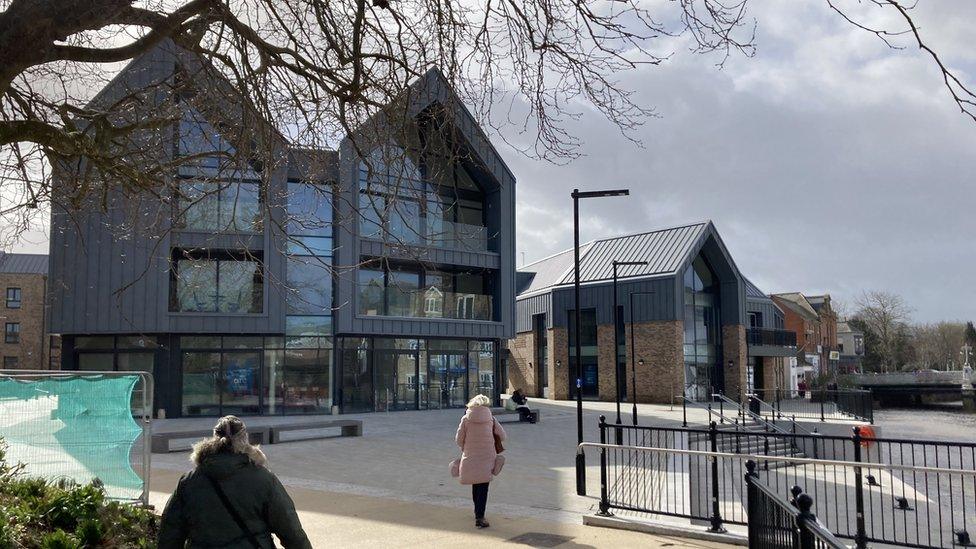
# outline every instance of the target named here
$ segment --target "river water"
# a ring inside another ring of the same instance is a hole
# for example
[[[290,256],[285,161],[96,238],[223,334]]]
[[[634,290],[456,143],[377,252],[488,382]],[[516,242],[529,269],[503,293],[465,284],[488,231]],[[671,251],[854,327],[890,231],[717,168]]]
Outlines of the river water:
[[[960,404],[951,403],[945,405],[920,408],[905,408],[875,409],[875,423],[883,428],[880,436],[887,438],[908,438],[922,440],[932,440],[966,442],[976,442],[976,414],[964,412]]]

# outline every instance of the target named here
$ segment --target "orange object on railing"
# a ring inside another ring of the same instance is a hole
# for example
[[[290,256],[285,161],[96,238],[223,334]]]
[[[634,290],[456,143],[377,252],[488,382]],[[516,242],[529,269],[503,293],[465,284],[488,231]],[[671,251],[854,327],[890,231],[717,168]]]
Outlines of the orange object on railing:
[[[876,435],[871,425],[863,425],[859,427],[859,434],[861,438],[861,445],[864,447],[868,447],[875,442]]]

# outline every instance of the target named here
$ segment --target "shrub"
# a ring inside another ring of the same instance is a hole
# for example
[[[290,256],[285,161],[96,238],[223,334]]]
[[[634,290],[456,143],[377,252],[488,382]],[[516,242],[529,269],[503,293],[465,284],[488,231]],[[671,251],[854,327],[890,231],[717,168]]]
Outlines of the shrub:
[[[0,439],[0,518],[0,549],[25,548],[54,549],[91,549],[113,547],[151,548],[155,546],[157,518],[150,510],[133,505],[107,500],[102,484],[97,481],[83,485],[67,480],[49,481],[24,475],[21,467],[6,463],[3,443]]]

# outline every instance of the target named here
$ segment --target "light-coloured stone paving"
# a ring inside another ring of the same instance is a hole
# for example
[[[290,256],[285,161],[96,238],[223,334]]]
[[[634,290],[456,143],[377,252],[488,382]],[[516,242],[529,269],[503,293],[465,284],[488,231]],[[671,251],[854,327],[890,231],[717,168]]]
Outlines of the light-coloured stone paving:
[[[575,495],[574,455],[576,444],[575,402],[531,403],[542,410],[543,418],[539,424],[504,423],[508,436],[505,470],[491,485],[488,512],[493,527],[486,531],[474,530],[469,487],[461,486],[448,474],[448,463],[458,454],[452,438],[463,410],[449,410],[344,416],[364,419],[365,436],[284,443],[265,447],[271,466],[294,496],[317,547],[338,542],[362,546],[431,544],[446,547],[477,539],[499,544],[523,534],[554,534],[569,537],[557,547],[702,546],[703,542],[675,540],[637,533],[582,526],[582,516],[596,511],[599,491],[598,455],[594,452],[587,458],[588,498]],[[153,455],[152,503],[161,508],[182,471],[190,470],[187,452]],[[639,407],[640,423],[681,424],[681,407],[643,405]],[[584,415],[585,439],[596,441],[598,416],[604,413],[610,422],[615,418],[614,403],[587,402]],[[181,430],[210,426],[213,418],[158,421],[155,430]],[[623,421],[631,422],[630,406],[623,405]],[[253,425],[270,421],[265,418],[253,418]],[[540,545],[530,536],[523,545]],[[688,410],[692,420],[703,412]]]

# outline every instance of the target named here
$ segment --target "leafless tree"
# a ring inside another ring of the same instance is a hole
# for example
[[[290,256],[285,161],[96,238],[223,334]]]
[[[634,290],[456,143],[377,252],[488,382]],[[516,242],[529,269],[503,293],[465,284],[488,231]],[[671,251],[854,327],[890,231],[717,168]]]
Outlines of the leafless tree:
[[[899,343],[905,335],[912,310],[898,294],[882,291],[874,290],[865,292],[856,300],[857,308],[856,317],[864,322],[869,329],[876,335],[878,343],[877,353],[881,360],[882,373],[896,369],[899,350]]]
[[[965,323],[942,321],[931,324],[918,324],[911,327],[912,346],[915,350],[916,367],[927,369],[947,370],[957,368],[961,369],[960,351],[965,343]]]

